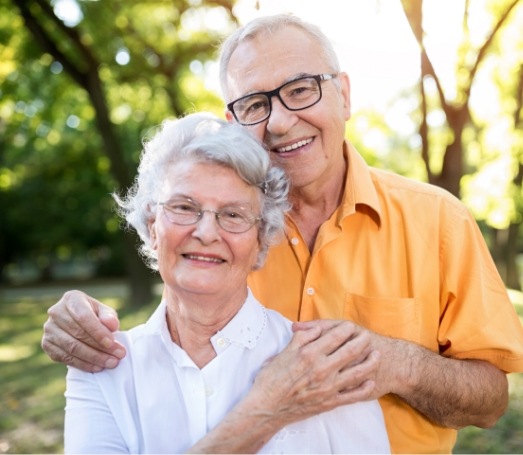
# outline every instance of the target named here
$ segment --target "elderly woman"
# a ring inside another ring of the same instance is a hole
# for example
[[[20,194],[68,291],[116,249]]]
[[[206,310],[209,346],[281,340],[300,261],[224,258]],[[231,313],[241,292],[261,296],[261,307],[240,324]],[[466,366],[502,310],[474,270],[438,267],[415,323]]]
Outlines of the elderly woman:
[[[281,170],[270,166],[269,157],[260,144],[243,129],[206,114],[194,114],[175,121],[166,121],[153,139],[145,145],[135,185],[124,199],[115,197],[129,225],[137,230],[143,242],[141,252],[151,268],[159,271],[165,286],[162,301],[147,323],[116,335],[128,352],[118,368],[93,374],[70,368],[67,377],[65,432],[65,451],[72,453],[177,453],[186,451],[221,421],[252,386],[256,375],[268,359],[284,349],[292,337],[291,323],[278,313],[265,309],[250,292],[245,281],[251,270],[261,267],[268,248],[283,231],[288,184]],[[389,452],[389,446],[380,406],[374,401],[341,407],[315,417],[289,424],[263,446],[261,452],[380,452]]]

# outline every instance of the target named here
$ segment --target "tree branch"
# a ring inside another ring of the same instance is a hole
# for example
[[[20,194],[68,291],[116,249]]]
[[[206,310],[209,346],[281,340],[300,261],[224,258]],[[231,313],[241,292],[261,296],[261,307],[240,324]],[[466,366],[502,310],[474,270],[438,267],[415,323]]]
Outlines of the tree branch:
[[[490,35],[479,50],[477,56],[476,60],[474,64],[470,70],[468,84],[464,90],[467,100],[470,95],[471,90],[475,75],[477,72],[479,66],[487,54],[489,48],[495,37],[503,25],[506,21],[512,11],[519,2],[521,0],[513,0],[513,1],[499,19],[492,31]]]
[[[82,44],[81,38],[76,29],[66,26],[55,14],[49,3],[43,0],[11,0],[19,9],[27,27],[44,50],[53,56],[53,58],[61,63],[68,74],[85,90],[89,91],[89,81],[90,77],[88,74],[89,68],[97,68],[100,64],[87,47]],[[67,43],[79,53],[81,58],[77,59],[78,65],[62,51],[58,47],[56,40],[53,40],[50,34],[38,20],[35,15],[31,10],[31,3],[38,6],[41,9],[43,17],[51,22],[53,26],[64,36],[68,38]]]

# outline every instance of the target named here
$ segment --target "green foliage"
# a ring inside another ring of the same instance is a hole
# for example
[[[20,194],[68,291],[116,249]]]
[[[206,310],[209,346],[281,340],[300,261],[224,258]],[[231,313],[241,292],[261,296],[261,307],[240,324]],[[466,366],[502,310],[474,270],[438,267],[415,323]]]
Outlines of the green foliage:
[[[499,38],[493,42],[493,52],[489,55],[479,73],[480,81],[471,95],[471,103],[475,108],[472,113],[477,127],[476,136],[470,142],[468,161],[470,172],[462,182],[464,199],[478,219],[483,220],[490,226],[499,229],[504,229],[512,223],[521,223],[523,216],[523,196],[521,184],[516,178],[520,167],[523,163],[523,137],[522,96],[521,92],[523,85],[523,37],[520,32],[523,21],[523,7],[513,13],[514,19],[507,24]],[[492,4],[491,8],[495,11],[501,6]]]
[[[356,113],[347,125],[346,136],[370,166],[385,169],[412,178],[422,181],[426,180],[423,163],[416,149],[418,140],[414,130],[414,124],[405,120],[405,113],[401,110],[405,109],[404,103],[394,100],[385,114],[367,110],[362,110]],[[398,94],[398,101],[401,97],[408,105],[408,95]],[[409,131],[399,131],[405,128]],[[409,105],[409,109],[414,108]]]
[[[205,70],[215,58],[216,45],[225,30],[232,26],[231,5],[226,2],[200,4],[183,0],[171,2],[120,1],[102,2],[66,2],[78,8],[75,15],[69,14],[57,19],[65,2],[1,0],[0,8],[0,131],[0,205],[4,208],[0,225],[0,282],[3,270],[26,261],[37,265],[43,278],[53,264],[74,257],[82,257],[113,273],[123,273],[122,238],[110,193],[117,189],[122,179],[118,176],[135,174],[143,139],[151,129],[166,118],[179,116],[188,111],[204,109],[221,113],[222,104],[217,95],[204,86]],[[30,24],[21,17],[25,6],[42,31],[37,39],[30,31]],[[110,123],[104,126],[101,109],[107,109]],[[114,158],[118,150],[123,150],[123,167]],[[212,15],[220,30],[209,26],[208,15]],[[96,78],[101,82],[101,93],[97,93]],[[112,146],[107,142],[113,132]]]

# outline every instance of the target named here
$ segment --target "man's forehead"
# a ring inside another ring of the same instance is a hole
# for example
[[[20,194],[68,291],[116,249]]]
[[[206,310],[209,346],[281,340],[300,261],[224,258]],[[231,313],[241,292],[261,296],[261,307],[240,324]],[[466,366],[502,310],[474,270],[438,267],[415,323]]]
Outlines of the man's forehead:
[[[318,52],[311,52],[311,46],[297,46],[295,40],[282,40],[276,35],[265,34],[240,43],[233,53],[229,62],[227,74],[228,91],[233,99],[254,92],[271,90],[285,83],[302,76],[317,73],[318,69],[323,67],[322,60]],[[299,37],[308,38],[302,31],[297,30]],[[267,37],[270,42],[264,41],[263,37]],[[296,36],[296,32],[291,35]]]

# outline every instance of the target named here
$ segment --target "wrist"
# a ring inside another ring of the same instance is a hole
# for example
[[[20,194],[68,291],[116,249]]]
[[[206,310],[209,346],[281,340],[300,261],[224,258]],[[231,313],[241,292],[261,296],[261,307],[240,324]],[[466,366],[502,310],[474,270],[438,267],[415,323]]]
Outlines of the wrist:
[[[427,356],[426,349],[411,342],[400,339],[390,338],[386,344],[387,348],[382,354],[387,364],[383,372],[383,376],[387,381],[389,385],[389,392],[406,399],[414,393],[419,386],[420,382],[420,367],[423,363],[421,358]]]

